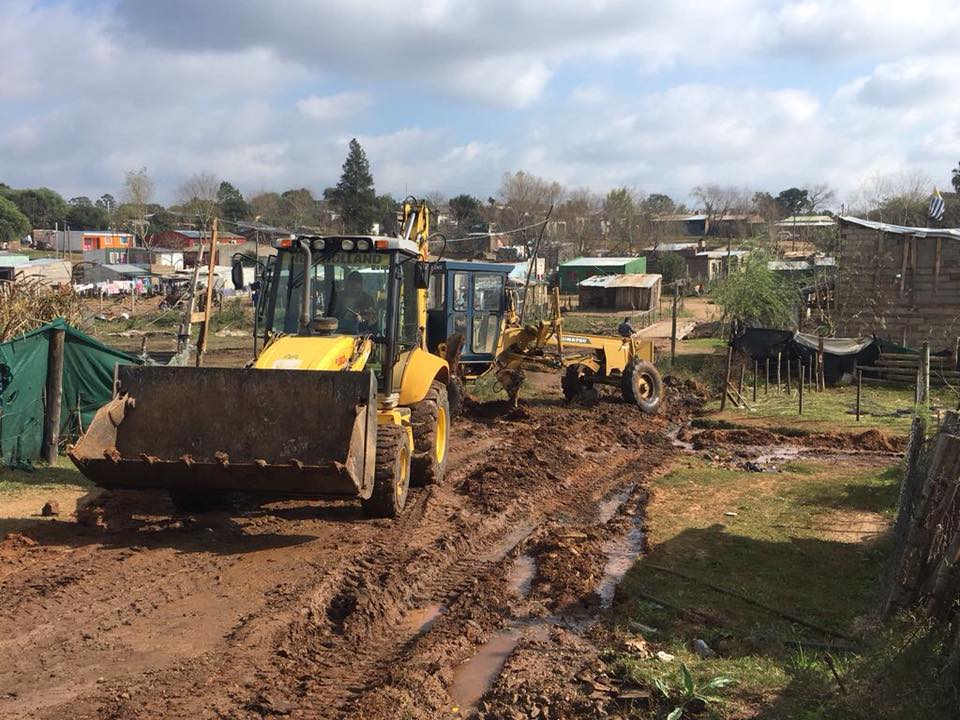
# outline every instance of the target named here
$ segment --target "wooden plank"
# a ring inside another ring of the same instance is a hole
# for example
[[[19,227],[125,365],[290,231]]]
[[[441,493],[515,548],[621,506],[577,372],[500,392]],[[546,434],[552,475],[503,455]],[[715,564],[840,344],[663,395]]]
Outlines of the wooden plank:
[[[190,316],[190,322],[191,324],[204,322],[206,318],[206,313],[201,311],[193,311]]]

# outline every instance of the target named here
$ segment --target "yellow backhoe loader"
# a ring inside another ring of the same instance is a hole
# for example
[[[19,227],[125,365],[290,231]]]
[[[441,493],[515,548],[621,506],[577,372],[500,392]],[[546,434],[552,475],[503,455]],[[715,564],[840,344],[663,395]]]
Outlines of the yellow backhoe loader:
[[[441,483],[445,473],[450,421],[447,387],[451,377],[447,361],[426,350],[426,295],[432,267],[426,260],[430,213],[424,204],[405,202],[401,237],[354,236],[285,238],[275,242],[278,251],[264,272],[256,311],[267,343],[251,367],[243,369],[168,367],[118,367],[113,401],[103,407],[69,454],[81,472],[102,488],[166,488],[177,505],[188,510],[204,510],[226,492],[244,491],[280,495],[358,498],[370,516],[394,517],[403,510],[410,483]]]

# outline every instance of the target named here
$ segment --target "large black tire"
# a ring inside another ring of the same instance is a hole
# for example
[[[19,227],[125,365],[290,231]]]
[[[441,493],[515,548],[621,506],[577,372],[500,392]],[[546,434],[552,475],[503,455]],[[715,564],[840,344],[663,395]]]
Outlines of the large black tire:
[[[623,398],[626,402],[635,404],[644,412],[650,414],[656,413],[662,401],[663,395],[663,381],[656,367],[647,361],[637,359],[629,363],[623,372],[621,380],[621,387]]]
[[[411,423],[414,440],[414,452],[412,464],[412,484],[416,487],[433,484],[441,484],[444,478],[447,464],[450,421],[451,413],[448,397],[447,386],[440,382],[434,381],[423,400],[411,406]]]
[[[408,446],[405,428],[395,425],[379,425],[377,432],[377,443],[375,472],[373,493],[370,498],[362,501],[362,507],[365,514],[370,517],[385,518],[395,518],[401,513],[406,503],[409,488],[411,455]]]
[[[465,389],[463,381],[461,377],[454,374],[451,378],[447,385],[448,404],[449,404],[451,420],[461,416],[463,412]]]
[[[581,364],[575,364],[568,367],[561,379],[561,386],[564,397],[568,402],[576,401],[591,402],[597,399],[597,391],[590,379],[593,373],[590,368]]]

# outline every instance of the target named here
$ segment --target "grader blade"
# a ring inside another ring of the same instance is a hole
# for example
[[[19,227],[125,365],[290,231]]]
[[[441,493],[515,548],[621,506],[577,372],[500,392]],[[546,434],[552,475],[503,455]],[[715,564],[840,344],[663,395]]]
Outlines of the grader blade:
[[[148,488],[243,491],[314,496],[369,497],[372,492],[376,447],[376,381],[372,372],[332,372],[322,371],[119,366],[116,398],[99,410],[88,430],[67,453],[82,473],[99,486],[110,488]]]

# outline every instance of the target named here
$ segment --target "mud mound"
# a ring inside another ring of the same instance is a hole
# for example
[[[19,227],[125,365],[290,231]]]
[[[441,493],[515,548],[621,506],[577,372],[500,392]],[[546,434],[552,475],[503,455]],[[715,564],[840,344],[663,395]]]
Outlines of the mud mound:
[[[810,435],[799,439],[800,443],[806,446],[821,448],[833,448],[837,449],[895,453],[906,451],[906,438],[899,436],[890,436],[876,429],[871,429],[860,433],[826,433]]]
[[[692,442],[695,449],[707,449],[719,445],[747,445],[757,446],[777,444],[783,442],[783,436],[758,428],[725,430],[717,429],[705,430],[695,435]]]
[[[818,433],[806,435],[789,435],[760,428],[746,428],[724,429],[715,428],[701,431],[693,436],[692,443],[695,449],[708,449],[720,446],[746,446],[799,445],[813,449],[841,450],[848,451],[896,453],[903,452],[906,446],[906,437],[889,435],[873,428],[862,432],[846,432]]]
[[[599,602],[597,591],[602,578],[606,557],[603,546],[604,533],[601,527],[588,527],[581,529],[559,527],[548,531],[527,551],[536,557],[536,573],[531,586],[531,598],[548,598],[548,606],[553,610],[562,614],[579,614],[596,608]]]

